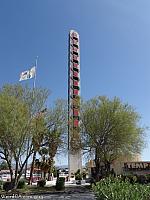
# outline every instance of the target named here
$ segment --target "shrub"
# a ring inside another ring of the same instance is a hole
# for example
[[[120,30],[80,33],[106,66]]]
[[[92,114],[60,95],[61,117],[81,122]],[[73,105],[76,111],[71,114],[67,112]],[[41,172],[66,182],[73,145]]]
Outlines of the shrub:
[[[6,182],[4,182],[3,185],[3,190],[8,191],[12,189],[13,187],[13,183],[8,181]]]
[[[131,200],[149,200],[150,198],[150,187],[144,185],[138,184],[132,184],[128,181],[123,181],[119,178],[118,178],[106,177],[108,178],[103,179],[94,186],[92,186],[93,189],[98,199],[103,200],[126,200],[130,199]]]
[[[141,184],[145,184],[149,181],[147,181],[148,179],[146,175],[140,175],[138,176],[137,177],[137,182]]]
[[[128,181],[132,184],[136,183],[138,180],[137,176],[133,175],[128,175],[125,177],[126,178],[122,180],[127,181]]]
[[[17,187],[19,189],[23,189],[25,186],[25,181],[26,180],[23,179],[19,180]]]
[[[80,174],[76,174],[75,176],[75,180],[82,180],[82,175]]]
[[[75,180],[82,180],[82,176],[80,172],[80,170],[79,168],[75,174]]]
[[[147,183],[150,183],[150,174],[148,174],[146,175]]]
[[[85,180],[86,178],[86,172],[83,171],[82,174],[83,179]]]
[[[59,177],[58,179],[57,177],[56,186],[56,190],[61,190],[65,188],[65,178],[63,177]]]
[[[78,174],[80,174],[80,169],[78,169],[75,173],[75,175]]]
[[[46,184],[46,180],[42,179],[38,181],[37,184],[38,187],[44,187]]]

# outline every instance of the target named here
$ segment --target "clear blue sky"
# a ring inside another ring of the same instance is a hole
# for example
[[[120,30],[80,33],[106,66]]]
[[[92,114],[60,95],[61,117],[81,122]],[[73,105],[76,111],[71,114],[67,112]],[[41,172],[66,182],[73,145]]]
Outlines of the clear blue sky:
[[[139,0],[69,0],[0,0],[0,86],[6,83],[18,83],[20,73],[29,68],[34,62],[37,55],[39,56],[37,79],[37,86],[45,87],[53,91],[49,100],[49,104],[57,98],[67,98],[68,39],[68,34],[70,29],[74,29],[78,31],[80,35],[81,55],[81,90],[83,99],[89,99],[97,95],[106,95],[110,97],[118,96],[123,101],[133,105],[142,116],[141,125],[150,126],[150,11],[150,0]],[[142,155],[142,160],[150,160],[150,146],[149,131],[147,131],[147,146]],[[27,82],[31,85],[31,80]]]

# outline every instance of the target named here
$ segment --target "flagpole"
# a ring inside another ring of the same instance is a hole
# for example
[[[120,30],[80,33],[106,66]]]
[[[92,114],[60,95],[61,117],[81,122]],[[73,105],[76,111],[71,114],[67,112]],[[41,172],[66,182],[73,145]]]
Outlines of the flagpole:
[[[32,185],[32,180],[34,168],[34,164],[36,157],[36,152],[35,150],[33,154],[32,161],[30,171],[30,175],[28,183],[28,185]],[[35,93],[36,83],[36,79],[37,73],[36,75],[37,71],[37,65],[38,57],[37,55],[35,62],[35,73],[33,85],[33,100],[35,97]]]
[[[37,65],[38,57],[37,55],[35,62],[35,74],[33,84],[33,99],[35,95],[34,96],[36,84],[36,79]],[[25,180],[27,178],[26,175],[28,163],[28,159],[25,166]],[[27,155],[28,157],[28,152],[30,141],[30,139],[28,139],[27,148]],[[30,175],[29,179],[30,179],[31,175]],[[31,180],[28,181],[32,182],[31,181]],[[28,184],[30,184],[29,182]],[[35,156],[36,156],[36,155],[35,154]],[[31,172],[31,169],[30,170]],[[32,171],[32,173],[33,173],[33,172]]]

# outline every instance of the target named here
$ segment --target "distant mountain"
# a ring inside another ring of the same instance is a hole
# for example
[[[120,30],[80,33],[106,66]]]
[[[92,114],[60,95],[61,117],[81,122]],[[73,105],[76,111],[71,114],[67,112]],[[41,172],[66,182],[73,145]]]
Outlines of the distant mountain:
[[[57,165],[56,168],[59,169],[63,169],[68,168],[68,165]]]

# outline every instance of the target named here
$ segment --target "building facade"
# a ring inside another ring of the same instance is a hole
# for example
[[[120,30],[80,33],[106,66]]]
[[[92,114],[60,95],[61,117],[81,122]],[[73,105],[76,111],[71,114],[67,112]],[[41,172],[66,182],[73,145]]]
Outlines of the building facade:
[[[110,167],[114,171],[116,175],[120,175],[122,174],[129,175],[127,174],[141,175],[150,174],[150,162],[148,161],[141,161],[141,158],[139,154],[138,154],[133,157],[125,157],[125,156],[121,158],[121,157],[116,160],[113,161]],[[88,171],[90,176],[92,176],[92,170],[94,173],[95,169],[95,164],[94,160],[89,160],[88,165]],[[105,166],[103,162],[101,162],[100,167],[102,169],[104,169]]]
[[[71,30],[69,34],[69,45],[68,74],[68,160],[69,176],[73,175],[77,170],[82,168],[82,163],[80,145],[80,94],[80,50],[79,35],[76,31],[72,30]]]

